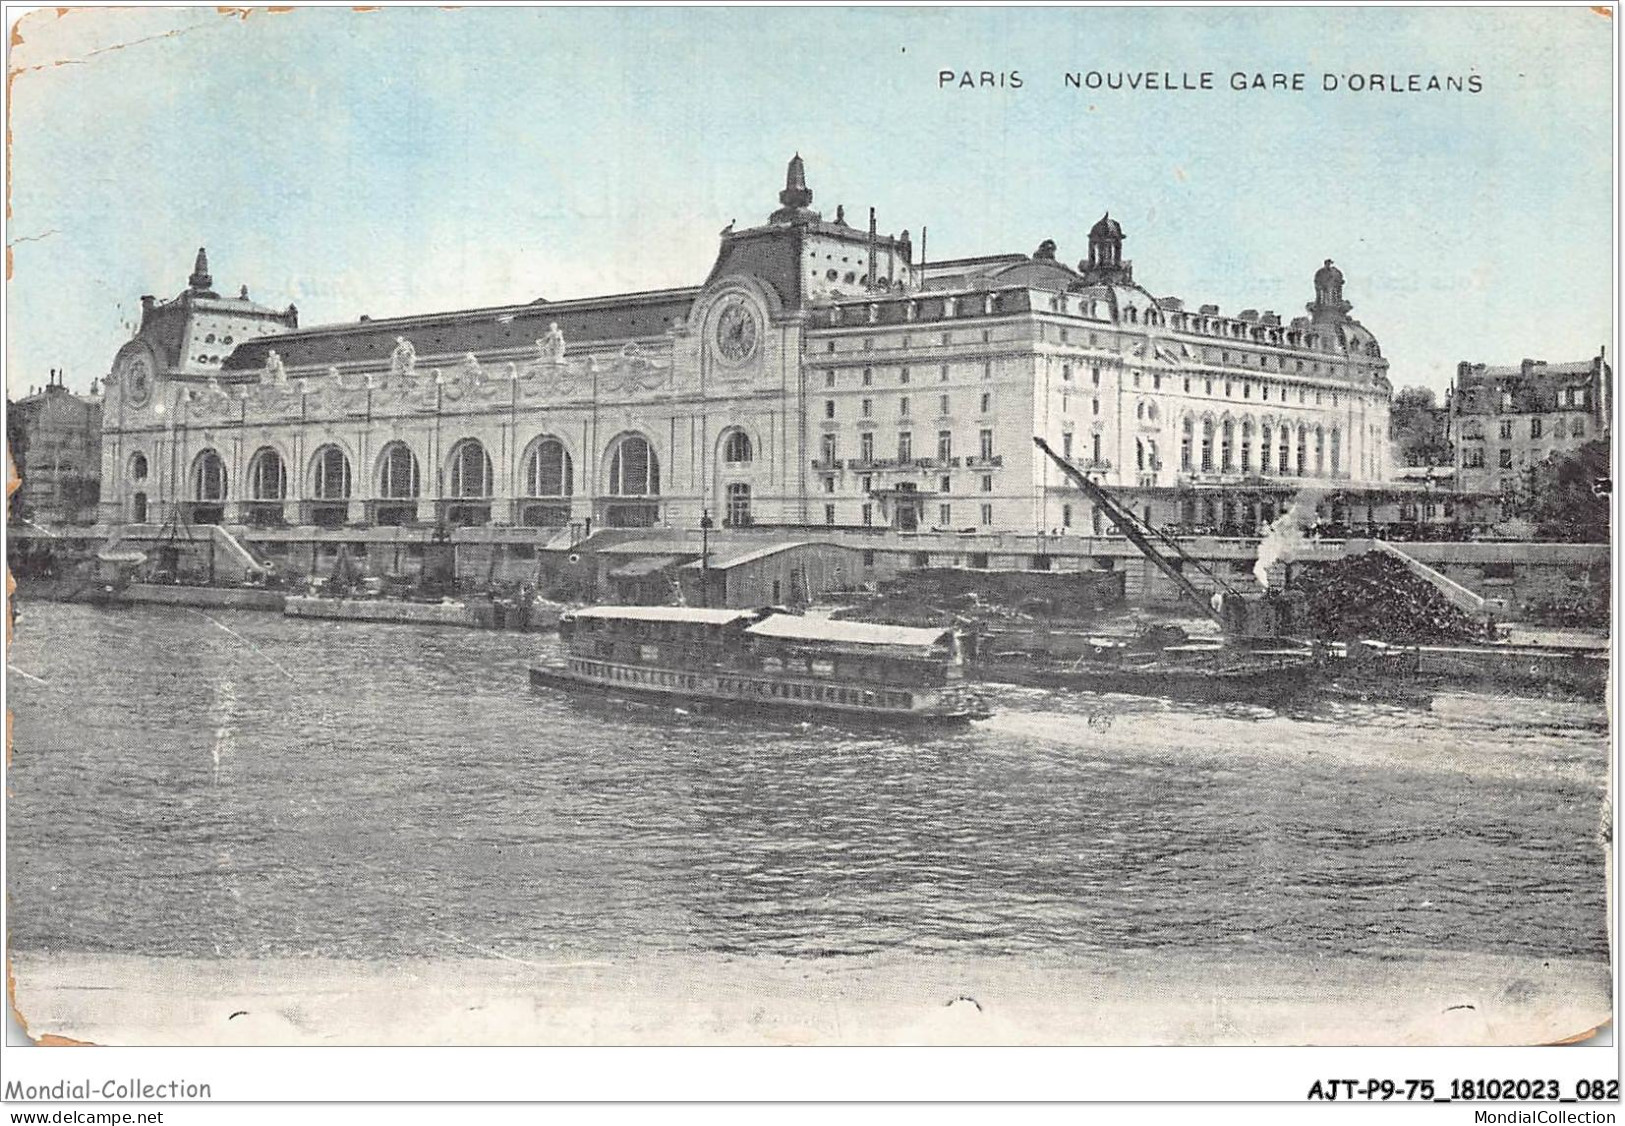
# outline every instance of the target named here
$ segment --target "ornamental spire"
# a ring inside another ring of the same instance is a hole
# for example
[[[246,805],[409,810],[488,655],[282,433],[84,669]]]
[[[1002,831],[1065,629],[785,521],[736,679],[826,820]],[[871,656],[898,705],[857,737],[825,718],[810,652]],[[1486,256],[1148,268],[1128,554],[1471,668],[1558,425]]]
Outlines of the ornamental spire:
[[[194,290],[200,291],[209,290],[212,286],[212,278],[209,272],[209,267],[205,248],[199,247],[195,261],[194,270],[188,281],[189,287]]]
[[[788,208],[806,208],[812,201],[813,193],[806,185],[804,163],[798,151],[790,161],[787,168],[785,188],[779,195],[781,206]]]

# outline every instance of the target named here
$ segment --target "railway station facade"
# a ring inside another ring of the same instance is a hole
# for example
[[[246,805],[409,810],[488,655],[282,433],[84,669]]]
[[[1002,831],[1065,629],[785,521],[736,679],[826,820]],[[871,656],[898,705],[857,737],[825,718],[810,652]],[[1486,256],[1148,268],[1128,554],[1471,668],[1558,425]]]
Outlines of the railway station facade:
[[[1120,222],[1105,215],[1088,230],[1087,255],[1072,267],[1047,240],[1032,253],[921,263],[908,230],[888,235],[815,212],[800,157],[791,161],[778,205],[761,225],[722,231],[716,260],[698,287],[302,327],[297,312],[217,295],[202,252],[186,289],[170,302],[144,298],[142,327],[114,358],[104,409],[102,518],[110,524],[156,524],[175,518],[252,527],[505,526],[536,529],[537,540],[606,528],[785,527],[1100,535],[1101,519],[1031,443],[1036,434],[1159,526],[1244,533],[1267,521],[1306,486],[1350,508],[1350,523],[1388,487],[1388,366],[1373,335],[1351,316],[1340,270],[1324,260],[1304,316],[1187,306],[1137,283]]]

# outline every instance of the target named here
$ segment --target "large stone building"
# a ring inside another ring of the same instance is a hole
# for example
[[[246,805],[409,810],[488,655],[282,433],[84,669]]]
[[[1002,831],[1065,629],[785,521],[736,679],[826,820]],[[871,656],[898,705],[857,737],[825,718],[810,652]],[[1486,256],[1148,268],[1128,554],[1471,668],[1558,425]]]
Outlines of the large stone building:
[[[140,331],[117,355],[107,393],[102,515],[110,522],[162,522],[179,509],[194,521],[269,526],[505,525],[582,532],[605,527],[693,528],[708,514],[716,523],[1098,534],[1101,520],[1033,446],[1035,434],[1124,495],[1154,524],[1246,531],[1274,515],[1296,490],[1310,484],[1350,503],[1386,476],[1390,384],[1376,339],[1349,315],[1342,275],[1329,260],[1316,273],[1306,317],[1220,309],[1155,295],[1135,280],[1120,223],[1105,216],[1089,230],[1087,258],[1070,267],[1048,240],[1033,253],[928,263],[917,262],[911,238],[820,216],[797,156],[767,222],[721,233],[718,255],[702,286],[297,328],[297,313],[215,296],[202,254],[187,291],[164,305],[148,300]]]
[[[9,510],[14,516],[39,526],[96,522],[99,511],[99,480],[103,470],[101,449],[103,400],[94,383],[88,396],[69,392],[58,372],[52,369],[45,386],[8,405],[8,445],[20,483]]]
[[[1493,366],[1464,362],[1459,365],[1449,407],[1451,435],[1454,439],[1459,491],[1471,494],[1495,493],[1510,499],[1526,488],[1533,468],[1554,454],[1567,453],[1591,441],[1608,438],[1611,426],[1611,371],[1601,352],[1590,360],[1552,364],[1527,358],[1516,366]]]

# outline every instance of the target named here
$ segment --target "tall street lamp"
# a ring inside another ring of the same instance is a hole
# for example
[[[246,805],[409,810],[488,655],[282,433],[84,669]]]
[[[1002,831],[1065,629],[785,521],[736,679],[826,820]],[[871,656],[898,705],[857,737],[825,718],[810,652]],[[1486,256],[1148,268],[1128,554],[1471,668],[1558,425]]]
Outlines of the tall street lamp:
[[[702,532],[702,588],[701,593],[702,607],[709,607],[709,534],[714,525],[708,509],[702,509],[702,515],[700,521],[700,528]]]

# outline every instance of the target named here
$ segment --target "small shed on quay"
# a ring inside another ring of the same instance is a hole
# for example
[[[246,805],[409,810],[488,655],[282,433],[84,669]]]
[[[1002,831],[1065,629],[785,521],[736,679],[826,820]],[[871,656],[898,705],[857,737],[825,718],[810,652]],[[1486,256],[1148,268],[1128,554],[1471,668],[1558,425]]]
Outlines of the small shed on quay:
[[[705,560],[694,558],[680,567],[682,589],[688,604],[721,607],[747,607],[805,603],[831,591],[851,589],[862,582],[862,552],[855,548],[827,542],[794,541],[751,546],[733,545],[710,553]]]
[[[597,588],[604,600],[621,605],[662,605],[679,601],[677,569],[688,560],[697,559],[701,553],[680,540],[635,540],[602,548],[597,554]]]

